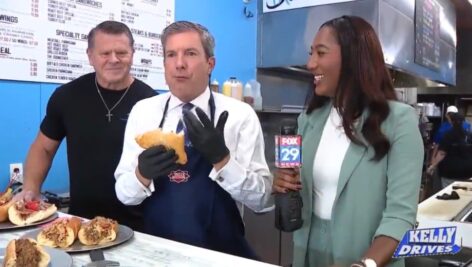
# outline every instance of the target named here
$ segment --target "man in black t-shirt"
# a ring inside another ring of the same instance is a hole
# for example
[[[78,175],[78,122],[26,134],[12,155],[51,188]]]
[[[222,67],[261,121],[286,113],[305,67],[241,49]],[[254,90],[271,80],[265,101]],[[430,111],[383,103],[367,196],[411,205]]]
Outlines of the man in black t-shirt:
[[[134,51],[134,40],[128,27],[124,23],[113,21],[104,21],[89,32],[87,53],[90,63],[96,72],[84,75],[58,88],[49,99],[46,114],[41,124],[39,133],[30,149],[25,163],[24,184],[22,195],[26,200],[39,198],[40,190],[61,141],[66,137],[67,143],[67,154],[70,177],[70,202],[69,213],[88,218],[103,216],[114,219],[137,230],[141,230],[142,219],[140,207],[129,207],[124,205],[116,198],[114,172],[120,158],[128,114],[135,103],[142,99],[155,95],[155,91],[143,82],[133,78],[130,74]]]

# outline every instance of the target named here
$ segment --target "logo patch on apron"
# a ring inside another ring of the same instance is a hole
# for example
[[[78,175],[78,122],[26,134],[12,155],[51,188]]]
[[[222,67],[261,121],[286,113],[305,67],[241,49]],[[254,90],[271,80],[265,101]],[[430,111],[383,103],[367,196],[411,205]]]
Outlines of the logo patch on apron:
[[[187,182],[190,176],[188,171],[179,170],[175,170],[177,171],[172,171],[168,176],[171,182],[180,183]]]

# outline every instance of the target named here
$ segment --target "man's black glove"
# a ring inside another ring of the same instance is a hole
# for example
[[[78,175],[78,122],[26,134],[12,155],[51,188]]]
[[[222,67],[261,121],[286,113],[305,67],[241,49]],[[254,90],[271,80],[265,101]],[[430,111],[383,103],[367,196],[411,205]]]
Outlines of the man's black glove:
[[[178,157],[173,149],[167,150],[164,146],[160,145],[149,148],[145,150],[139,155],[138,160],[138,169],[140,174],[145,178],[150,180],[155,179],[160,176],[168,175],[171,171],[176,170],[178,167],[177,161]]]
[[[196,113],[200,121],[196,117],[191,111],[185,110],[183,112],[184,114],[183,118],[187,129],[188,136],[194,147],[212,164],[218,163],[226,157],[229,153],[229,151],[225,144],[224,135],[224,127],[228,117],[228,112],[224,111],[219,118],[215,128],[212,123],[201,108],[196,107]]]

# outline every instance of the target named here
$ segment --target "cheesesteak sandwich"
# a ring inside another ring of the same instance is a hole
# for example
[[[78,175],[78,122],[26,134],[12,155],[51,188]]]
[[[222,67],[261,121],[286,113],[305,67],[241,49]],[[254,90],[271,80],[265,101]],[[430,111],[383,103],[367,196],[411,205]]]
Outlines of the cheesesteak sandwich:
[[[79,239],[82,244],[87,245],[93,245],[102,244],[114,241],[116,239],[118,231],[118,223],[114,220],[98,216],[93,219],[85,223],[83,223],[79,232]]]
[[[31,224],[42,220],[47,218],[52,215],[57,211],[57,207],[53,204],[38,200],[30,201],[19,200],[14,203],[8,210],[9,220],[14,224],[22,226]]]
[[[7,220],[8,218],[8,211],[9,207],[15,202],[11,199],[13,198],[12,189],[8,187],[7,191],[0,196],[0,222],[3,222]]]
[[[160,129],[156,129],[137,136],[135,139],[139,146],[145,149],[155,146],[162,145],[169,149],[174,149],[176,154],[178,157],[177,163],[181,164],[183,165],[187,163],[187,155],[185,151],[185,137],[183,133],[164,132]]]
[[[69,247],[73,244],[77,237],[80,227],[81,223],[81,219],[77,217],[70,217],[68,218],[61,218],[57,219],[53,222],[45,226],[39,233],[37,237],[37,240],[39,244],[51,247],[56,247],[65,248]]]
[[[5,251],[5,255],[3,265],[3,267],[47,267],[50,261],[50,256],[45,252],[43,248],[39,245],[32,239],[16,239],[9,242]]]

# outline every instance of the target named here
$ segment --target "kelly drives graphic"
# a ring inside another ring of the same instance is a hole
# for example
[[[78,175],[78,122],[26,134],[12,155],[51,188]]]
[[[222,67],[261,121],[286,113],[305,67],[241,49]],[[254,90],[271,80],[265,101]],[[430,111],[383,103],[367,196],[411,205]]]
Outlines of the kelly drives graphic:
[[[408,257],[423,256],[447,254],[455,254],[460,251],[461,247],[455,244],[457,229],[454,225],[451,227],[442,227],[422,229],[416,229],[406,232],[398,246],[393,256],[395,258]]]

